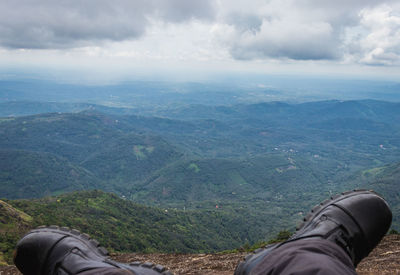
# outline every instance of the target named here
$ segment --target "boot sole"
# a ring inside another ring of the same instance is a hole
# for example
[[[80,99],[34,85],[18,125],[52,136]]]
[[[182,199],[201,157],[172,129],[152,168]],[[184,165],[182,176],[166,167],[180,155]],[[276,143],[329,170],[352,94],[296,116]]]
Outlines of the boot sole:
[[[61,227],[54,225],[49,226],[40,226],[37,228],[32,230],[27,234],[38,232],[51,232],[60,234],[77,239],[92,248],[92,251],[100,257],[104,259],[111,264],[115,265],[115,262],[117,265],[121,264],[114,261],[109,259],[109,253],[106,248],[102,247],[99,242],[95,239],[91,238],[88,234],[82,233],[75,229],[71,229],[67,227]],[[174,275],[163,266],[158,264],[154,264],[150,262],[133,262],[129,264],[122,264],[126,266],[129,271],[129,267],[133,268],[133,269],[137,267],[142,268],[151,269],[163,275]]]

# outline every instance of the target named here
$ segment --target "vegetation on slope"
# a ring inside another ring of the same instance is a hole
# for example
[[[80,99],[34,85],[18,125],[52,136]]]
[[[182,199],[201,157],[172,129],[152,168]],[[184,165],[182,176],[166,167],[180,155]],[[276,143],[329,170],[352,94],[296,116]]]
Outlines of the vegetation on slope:
[[[54,197],[30,200],[6,200],[0,212],[2,218],[1,251],[6,255],[6,259],[10,260],[12,250],[19,237],[30,228],[42,225],[50,225],[54,224],[74,228],[91,235],[112,251],[139,252],[179,252],[183,253],[194,252],[198,253],[224,250],[236,248],[245,243],[253,243],[260,239],[260,232],[268,232],[270,228],[265,228],[264,223],[268,216],[260,218],[249,216],[246,223],[243,222],[244,211],[235,213],[218,209],[197,211],[179,211],[171,209],[163,209],[144,206],[120,198],[113,194],[95,190],[70,193]]]
[[[12,262],[12,253],[18,240],[26,231],[32,227],[33,218],[20,210],[15,208],[7,202],[0,200],[0,265]]]
[[[40,152],[33,152],[18,150],[0,150],[0,193],[2,197],[13,199],[17,198],[34,197],[40,197],[68,192],[75,190],[84,190],[93,189],[100,186],[100,180],[87,170],[73,164],[68,161],[53,154]]]
[[[160,170],[144,181],[136,185],[129,196],[132,200],[160,205],[191,205],[206,201],[211,201],[229,203],[236,202],[250,206],[255,200],[264,200],[273,204],[280,200],[292,201],[297,200],[298,195],[306,196],[312,194],[317,189],[324,193],[329,192],[329,185],[325,184],[328,180],[323,173],[314,172],[310,169],[311,163],[296,156],[288,157],[282,154],[272,154],[264,157],[238,160],[226,159],[212,159],[190,160],[178,162],[164,169]]]
[[[11,119],[0,120],[0,148],[3,161],[0,176],[0,181],[4,188],[0,188],[0,196],[11,198],[28,198],[52,194],[58,190],[61,192],[95,187],[103,189],[117,191],[119,185],[128,186],[135,182],[148,176],[153,172],[178,159],[182,154],[176,151],[174,147],[158,137],[137,134],[128,130],[119,130],[119,122],[111,117],[95,114],[85,113],[83,114],[49,114]],[[24,181],[27,188],[20,188]]]
[[[398,198],[395,168],[367,170],[354,181],[347,182],[347,177],[360,169],[368,169],[398,160],[400,145],[399,111],[398,104],[372,101],[328,101],[295,105],[275,102],[258,104],[216,107],[198,106],[162,113],[166,118],[106,115],[89,111],[76,114],[48,114],[16,118],[4,118],[0,120],[0,149],[4,157],[0,177],[4,192],[1,196],[31,197],[93,187],[115,192],[135,201],[165,208],[156,213],[149,212],[152,224],[170,225],[178,234],[173,234],[164,227],[159,227],[163,234],[154,234],[157,245],[150,240],[153,236],[141,235],[137,247],[123,243],[123,232],[135,232],[131,227],[136,221],[125,217],[135,214],[124,208],[131,202],[120,202],[117,197],[102,199],[111,209],[104,208],[96,199],[76,199],[71,197],[18,202],[18,206],[34,218],[34,223],[66,223],[86,231],[105,215],[107,234],[115,232],[117,241],[110,244],[118,249],[141,249],[171,251],[172,247],[189,251],[202,251],[227,248],[227,243],[234,245],[270,237],[281,229],[292,229],[296,220],[312,206],[331,194],[358,187],[373,188],[387,197],[394,210],[396,222]],[[162,239],[173,238],[174,244],[159,245]],[[107,241],[101,230],[100,224],[94,234]],[[171,218],[174,212],[179,221],[169,222],[160,217]],[[194,228],[204,233],[192,233],[186,228]],[[154,208],[139,208],[138,212],[143,213]],[[149,222],[137,222],[143,228],[148,227]],[[174,211],[169,208],[181,209],[187,212]],[[193,209],[206,210],[207,216],[202,212]],[[107,218],[109,214],[117,220]],[[133,203],[129,208],[136,209]]]

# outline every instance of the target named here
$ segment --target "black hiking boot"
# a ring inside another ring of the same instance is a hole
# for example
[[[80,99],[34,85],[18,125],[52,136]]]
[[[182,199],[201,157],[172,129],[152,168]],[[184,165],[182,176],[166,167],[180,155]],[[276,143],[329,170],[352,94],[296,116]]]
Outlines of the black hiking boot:
[[[108,258],[108,252],[104,247],[100,247],[98,242],[90,237],[86,234],[82,234],[76,230],[71,230],[65,227],[52,226],[48,227],[40,227],[31,231],[27,234],[18,242],[14,258],[14,262],[18,269],[25,275],[66,274],[124,274],[147,275],[172,275],[163,266],[150,263],[143,263],[136,262],[129,265],[113,261]]]
[[[365,257],[366,257],[381,240],[389,228],[392,220],[392,214],[386,201],[373,191],[359,190],[354,190],[331,197],[313,208],[309,214],[304,218],[302,223],[291,238],[284,242],[268,246],[263,249],[256,250],[253,254],[247,256],[236,268],[235,275],[251,274],[251,272],[263,259],[277,248],[285,244],[299,240],[314,239],[316,238],[328,240],[336,244],[342,248],[352,260],[354,267]]]

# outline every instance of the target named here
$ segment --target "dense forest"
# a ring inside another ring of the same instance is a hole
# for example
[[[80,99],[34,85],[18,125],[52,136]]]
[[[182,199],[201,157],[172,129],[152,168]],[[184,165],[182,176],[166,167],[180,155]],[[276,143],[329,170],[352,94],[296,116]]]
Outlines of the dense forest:
[[[0,201],[0,226],[1,234],[0,245],[6,261],[10,262],[16,241],[28,230],[41,225],[56,225],[74,228],[89,234],[98,240],[111,251],[128,252],[178,252],[182,253],[197,252],[212,252],[238,248],[243,245],[266,239],[260,239],[260,232],[267,234],[268,230],[263,225],[267,218],[261,218],[249,217],[245,225],[242,221],[243,216],[227,211],[215,209],[211,210],[186,210],[162,209],[140,205],[112,194],[95,190],[70,193],[58,196],[29,200],[8,200]]]

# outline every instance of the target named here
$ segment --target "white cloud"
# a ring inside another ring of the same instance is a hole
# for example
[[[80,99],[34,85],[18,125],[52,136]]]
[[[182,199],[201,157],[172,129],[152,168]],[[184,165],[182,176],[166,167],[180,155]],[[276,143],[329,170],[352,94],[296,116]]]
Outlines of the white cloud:
[[[398,59],[399,33],[398,17],[394,13],[399,11],[396,1],[388,0],[355,0],[351,1],[345,0],[330,1],[326,0],[286,0],[254,1],[250,2],[241,0],[232,2],[227,0],[220,0],[219,21],[215,37],[229,47],[232,56],[237,59],[269,60],[274,59],[299,60],[334,60],[338,62],[345,60],[350,60],[367,64],[391,64]]]
[[[223,31],[218,34],[222,37],[225,36],[224,41],[226,45],[230,44],[230,50],[233,57],[239,59],[286,58],[300,60],[306,60],[333,59],[337,57],[336,46],[337,42],[334,38],[334,30],[330,24],[325,22],[291,22],[284,19],[278,19],[270,21],[263,19],[258,31],[251,30],[239,31],[225,25]]]
[[[359,46],[361,50],[361,55],[360,62],[363,63],[373,65],[394,65],[400,63],[400,9],[398,5],[396,10],[394,6],[383,5],[373,8],[364,9],[360,12],[361,26],[365,28],[367,34],[359,40]]]
[[[245,1],[236,2],[237,6],[228,8],[225,12],[220,13],[219,19],[224,23],[227,35],[219,34],[226,45],[230,45],[230,50],[234,58],[241,59],[260,59],[277,58],[303,60],[335,59],[340,56],[339,47],[339,42],[341,30],[339,26],[333,24],[337,16],[333,16],[331,13],[327,14],[325,10],[309,8],[310,1],[296,0],[272,0],[270,1],[255,1],[256,5],[245,4]],[[229,5],[225,1],[224,5]]]
[[[212,39],[211,33],[214,25],[205,23],[197,20],[192,20],[183,24],[176,24],[168,23],[158,20],[151,20],[147,29],[146,34],[141,39],[116,42],[106,44],[101,47],[95,47],[91,46],[87,47],[77,48],[73,50],[76,53],[82,54],[90,56],[115,58],[119,59],[128,58],[134,61],[138,61],[142,62],[149,61],[172,62],[177,61],[191,61],[208,62],[224,60],[229,60],[230,58],[228,51],[224,49],[216,41]]]

